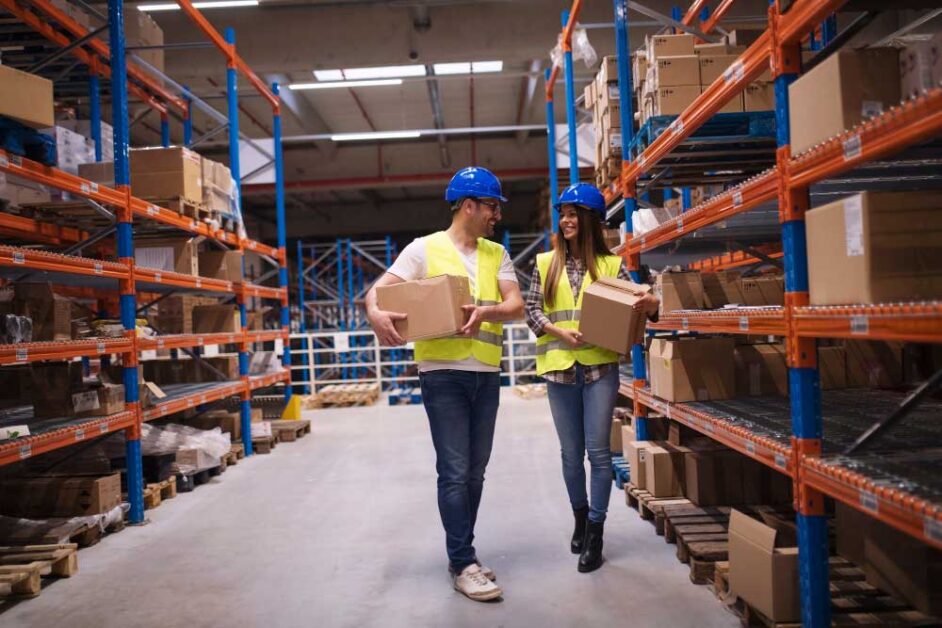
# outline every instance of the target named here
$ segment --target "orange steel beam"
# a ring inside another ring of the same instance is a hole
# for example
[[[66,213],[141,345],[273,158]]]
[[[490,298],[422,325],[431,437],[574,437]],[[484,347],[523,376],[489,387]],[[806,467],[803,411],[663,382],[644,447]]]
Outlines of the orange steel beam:
[[[0,466],[15,463],[34,456],[84,441],[91,438],[132,427],[136,424],[135,412],[130,409],[107,417],[95,418],[77,425],[67,427],[36,435],[0,443]]]
[[[181,9],[190,19],[211,41],[226,56],[228,65],[239,70],[262,96],[269,102],[275,114],[280,112],[280,100],[270,90],[264,81],[259,77],[255,73],[225,40],[224,38],[202,14],[199,10],[195,8],[190,0],[175,0]]]
[[[181,112],[187,112],[186,102],[181,98],[173,94],[132,62],[127,65],[127,72],[128,76],[141,84],[148,93],[137,93],[153,107],[156,103],[158,109],[165,113],[166,108],[155,101],[153,97],[158,97],[163,102],[172,105]],[[85,27],[73,20],[70,16],[47,0],[30,0],[30,4],[57,22],[77,39],[85,36],[90,32]],[[85,44],[99,57],[102,63],[101,69],[110,76],[110,47],[99,39],[92,39]],[[29,12],[18,6],[14,0],[3,0],[2,4],[12,13],[23,19]],[[64,42],[60,39],[54,42],[66,45],[72,42],[63,36]],[[40,32],[48,38],[47,32],[55,32],[47,25],[46,32]],[[140,91],[135,89],[132,83],[132,91]],[[35,24],[28,24],[32,26],[35,30]],[[88,61],[89,66],[93,62]]]
[[[701,11],[706,4],[708,0],[695,0],[683,18],[682,23],[689,26],[697,19]]]
[[[757,263],[763,261],[743,251],[736,251],[693,262],[689,264],[689,268],[703,272],[719,271]],[[780,244],[772,244],[768,245],[761,245],[755,248],[774,260],[783,257]]]
[[[580,12],[582,7],[582,0],[574,0],[569,14],[569,18],[561,33],[561,43],[563,51],[567,51],[571,50],[571,44],[572,34]],[[551,70],[550,77],[545,87],[547,100],[553,100],[554,86],[560,70],[559,66],[554,64]]]
[[[780,45],[795,44],[800,43],[801,39],[830,15],[838,10],[848,0],[800,0],[793,3],[779,19],[779,29],[778,36]]]
[[[794,310],[793,321],[796,333],[800,337],[841,338],[936,343],[942,342],[942,302],[918,302],[912,303],[847,306],[813,306],[799,307]]]
[[[782,307],[770,307],[765,309],[749,310],[740,310],[729,308],[723,310],[685,313],[673,313],[660,317],[657,323],[648,323],[649,328],[659,330],[684,330],[705,333],[717,333],[771,335],[782,336],[786,335],[785,313]]]
[[[131,348],[131,340],[127,338],[95,338],[91,339],[60,342],[37,342],[12,345],[0,345],[0,365],[20,364],[30,362],[45,360],[69,360],[78,356],[95,356],[129,352]]]
[[[723,0],[721,3],[710,16],[707,21],[702,23],[701,29],[704,33],[708,33],[713,30],[720,20],[722,19],[732,6],[735,0]]]
[[[127,278],[129,270],[125,264],[64,255],[50,252],[2,245],[0,249],[0,266],[13,267],[20,267],[26,269],[100,277],[119,280]]]

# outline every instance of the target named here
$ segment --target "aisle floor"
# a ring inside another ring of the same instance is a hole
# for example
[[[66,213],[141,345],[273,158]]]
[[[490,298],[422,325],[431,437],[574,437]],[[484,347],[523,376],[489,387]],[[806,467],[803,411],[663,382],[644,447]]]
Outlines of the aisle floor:
[[[49,584],[38,598],[0,607],[0,624],[6,627],[67,625],[71,628],[146,627],[175,628],[228,627],[424,627],[429,626],[584,627],[614,624],[679,628],[739,625],[706,587],[690,584],[687,567],[676,560],[673,547],[654,534],[652,526],[626,507],[622,495],[614,489],[606,532],[606,566],[592,574],[578,574],[568,548],[571,517],[559,468],[558,446],[545,399],[525,401],[505,391],[477,531],[478,555],[497,572],[506,597],[498,603],[473,603],[452,590],[446,567],[443,536],[436,507],[433,451],[422,406],[312,411],[313,435],[279,446],[272,454],[245,460],[208,484],[148,511],[149,525],[126,529],[79,553],[79,574]]]

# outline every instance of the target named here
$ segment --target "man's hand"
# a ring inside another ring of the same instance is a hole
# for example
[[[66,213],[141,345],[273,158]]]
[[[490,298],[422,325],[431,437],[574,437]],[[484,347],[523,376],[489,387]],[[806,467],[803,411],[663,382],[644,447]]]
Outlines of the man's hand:
[[[460,333],[467,337],[476,337],[481,325],[485,320],[485,306],[466,305],[461,308],[469,318],[466,324],[461,328]]]
[[[640,300],[633,304],[632,308],[636,311],[642,311],[649,315],[655,314],[658,310],[660,302],[658,298],[651,293],[646,293]]]
[[[394,322],[407,319],[407,315],[403,313],[390,312],[377,309],[372,309],[367,313],[370,324],[373,330],[376,334],[382,346],[401,346],[407,343],[400,335],[395,327]]]

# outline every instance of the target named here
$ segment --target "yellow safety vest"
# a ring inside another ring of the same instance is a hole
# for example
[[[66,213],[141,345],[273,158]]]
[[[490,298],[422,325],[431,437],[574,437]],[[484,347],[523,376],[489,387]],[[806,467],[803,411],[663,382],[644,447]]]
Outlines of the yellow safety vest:
[[[579,349],[573,350],[561,340],[546,333],[537,338],[537,372],[539,376],[549,372],[566,370],[576,362],[585,365],[597,365],[618,362],[620,356],[612,351],[591,345]],[[544,298],[543,311],[551,322],[561,328],[578,330],[583,297],[586,289],[593,281],[590,273],[586,272],[576,303],[573,299],[573,292],[566,272],[564,268],[560,275],[556,291],[555,302],[550,306]],[[597,258],[598,271],[601,276],[617,277],[621,266],[621,258],[616,256],[603,256]],[[549,252],[537,255],[537,265],[544,294],[550,264],[554,253]]]
[[[500,367],[503,344],[503,327],[501,323],[484,322],[474,339],[459,336],[429,340],[416,341],[414,352],[416,361],[459,361],[472,357],[489,366]],[[496,305],[502,302],[498,281],[498,273],[505,250],[501,245],[479,237],[477,244],[477,276],[472,296],[478,306]],[[427,261],[427,277],[443,275],[469,276],[454,244],[445,232],[438,232],[424,238]]]

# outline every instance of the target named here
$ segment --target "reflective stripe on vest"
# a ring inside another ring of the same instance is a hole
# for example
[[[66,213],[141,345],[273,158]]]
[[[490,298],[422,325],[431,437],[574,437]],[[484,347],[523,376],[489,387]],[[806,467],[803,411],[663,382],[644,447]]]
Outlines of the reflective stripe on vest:
[[[596,365],[617,362],[619,358],[617,353],[591,345],[578,349],[572,349],[562,341],[548,334],[544,334],[537,339],[537,374],[542,375],[548,372],[566,370],[577,362],[584,365]],[[577,330],[579,326],[583,296],[586,289],[593,281],[590,273],[586,272],[578,297],[574,299],[573,291],[569,281],[567,272],[563,269],[557,284],[554,303],[551,307],[544,301],[543,310],[548,319],[559,328]],[[621,267],[621,258],[614,256],[605,256],[596,259],[599,276],[616,277]],[[551,252],[538,255],[537,262],[542,290],[545,295],[545,287],[550,264],[555,253]]]
[[[500,367],[503,348],[503,327],[501,323],[484,322],[474,338],[459,336],[415,342],[415,361],[460,361],[472,356],[482,363],[495,367]],[[504,251],[503,246],[481,238],[477,244],[477,278],[472,296],[476,305],[481,306],[499,305],[502,301],[497,278]],[[438,232],[425,238],[427,265],[427,278],[445,274],[460,276],[468,276],[467,270],[456,247],[445,232]]]

